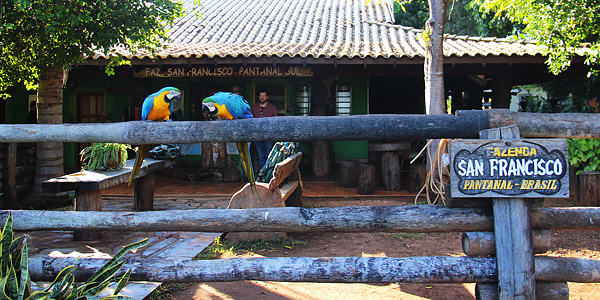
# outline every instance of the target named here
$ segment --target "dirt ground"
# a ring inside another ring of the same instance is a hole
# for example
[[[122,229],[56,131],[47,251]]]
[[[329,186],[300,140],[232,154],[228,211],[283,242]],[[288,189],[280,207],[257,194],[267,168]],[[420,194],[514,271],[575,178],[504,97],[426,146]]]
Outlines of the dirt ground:
[[[242,282],[214,282],[194,284],[188,284],[163,296],[166,299],[194,300],[207,299],[261,299],[268,300],[299,299],[306,300],[329,299],[433,299],[441,300],[474,299],[475,284],[355,284],[333,283],[301,283],[246,281]],[[244,257],[303,257],[370,256],[404,257],[415,256],[463,256],[461,244],[461,233],[433,233],[417,234],[395,233],[306,233],[289,235],[295,240],[304,242],[289,249],[285,248],[273,251],[264,251],[246,255]],[[600,232],[580,231],[554,231],[552,235],[552,249],[544,255],[553,256],[589,258],[600,260]],[[600,299],[600,284],[591,284],[569,283],[570,299]],[[391,205],[408,204],[392,201],[377,201],[367,200],[359,201],[332,199],[334,200],[314,199],[312,204],[316,206],[324,205],[330,207],[346,205]]]

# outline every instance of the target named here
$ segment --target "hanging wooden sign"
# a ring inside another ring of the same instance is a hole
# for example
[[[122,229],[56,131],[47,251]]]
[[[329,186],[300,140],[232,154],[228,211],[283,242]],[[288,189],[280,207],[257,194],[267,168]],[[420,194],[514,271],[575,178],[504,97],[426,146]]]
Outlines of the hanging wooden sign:
[[[538,139],[534,140],[453,140],[450,144],[450,158],[451,194],[452,198],[471,197],[513,197],[528,198],[551,197],[558,198],[569,197],[569,166],[567,158],[567,146],[565,140],[555,139],[549,140]]]
[[[138,72],[134,72],[134,77],[177,77],[181,78],[185,77],[189,78],[206,77],[299,77],[314,76],[310,67],[304,67],[292,66],[288,67],[242,66],[235,67],[233,66],[207,66],[205,67],[171,67],[167,68],[153,67],[145,68]]]

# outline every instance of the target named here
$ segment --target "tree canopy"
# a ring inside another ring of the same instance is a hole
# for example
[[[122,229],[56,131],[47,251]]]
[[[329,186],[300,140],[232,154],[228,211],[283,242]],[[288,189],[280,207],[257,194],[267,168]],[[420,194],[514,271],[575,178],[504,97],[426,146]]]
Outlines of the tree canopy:
[[[557,74],[569,67],[578,47],[581,47],[583,43],[587,43],[586,54],[586,63],[596,67],[600,62],[600,46],[599,42],[600,24],[600,1],[594,0],[474,0],[485,11],[495,11],[497,15],[504,13],[511,21],[521,23],[526,25],[523,32],[527,37],[537,40],[540,45],[547,46],[549,57],[547,63],[551,72]]]
[[[444,32],[450,34],[490,37],[506,37],[517,33],[523,28],[520,24],[511,22],[504,14],[496,16],[493,12],[491,13],[480,11],[479,5],[469,0],[454,0],[448,9]],[[427,0],[413,0],[401,5],[397,1],[394,9],[394,13],[396,24],[406,26],[417,28],[423,28],[426,21],[429,17],[429,5]]]
[[[183,14],[183,5],[167,0],[109,0],[105,1],[87,0],[1,0],[0,5],[0,90],[17,83],[23,82],[30,86],[36,83],[40,73],[50,69],[61,70],[76,62],[83,60],[85,55],[93,55],[93,50],[108,50],[117,44],[130,49],[153,49],[166,39],[164,26]]]

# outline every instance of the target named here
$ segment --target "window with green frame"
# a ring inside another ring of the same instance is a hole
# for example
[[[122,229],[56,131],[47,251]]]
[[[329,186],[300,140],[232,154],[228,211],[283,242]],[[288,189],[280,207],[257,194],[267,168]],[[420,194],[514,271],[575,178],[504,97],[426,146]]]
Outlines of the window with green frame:
[[[310,114],[311,91],[310,85],[300,85],[296,87],[296,115],[301,116],[309,116]]]

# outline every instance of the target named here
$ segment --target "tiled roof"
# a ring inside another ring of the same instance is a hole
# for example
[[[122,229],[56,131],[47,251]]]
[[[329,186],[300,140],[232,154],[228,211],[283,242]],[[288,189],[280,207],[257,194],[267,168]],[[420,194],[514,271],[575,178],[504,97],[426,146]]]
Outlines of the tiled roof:
[[[157,58],[270,57],[358,58],[425,57],[425,43],[421,37],[423,31],[409,27],[393,25],[392,0],[340,0],[201,0],[201,5],[195,5],[193,0],[183,0],[186,16],[177,20],[169,30],[170,41],[165,49],[154,54]],[[512,42],[506,39],[494,38],[477,38],[465,36],[445,35],[444,56],[527,56],[544,55],[543,49],[530,42]],[[117,47],[116,51],[129,58],[153,58],[149,53],[129,53]],[[94,58],[107,58],[104,54],[99,53]]]

